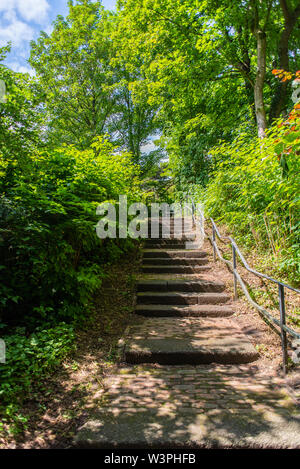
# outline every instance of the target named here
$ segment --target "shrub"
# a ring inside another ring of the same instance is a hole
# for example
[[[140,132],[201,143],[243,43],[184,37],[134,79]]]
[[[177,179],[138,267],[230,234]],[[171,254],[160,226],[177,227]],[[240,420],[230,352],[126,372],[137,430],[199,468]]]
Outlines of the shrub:
[[[139,196],[139,172],[128,153],[116,153],[115,148],[103,137],[98,137],[90,149],[81,152],[70,146],[33,155],[28,166],[28,172],[12,183],[0,200],[1,219],[0,223],[1,285],[1,294],[2,320],[9,323],[33,327],[46,321],[55,323],[61,321],[79,319],[86,311],[88,301],[94,291],[99,288],[104,273],[103,266],[112,256],[114,260],[130,247],[126,240],[116,240],[113,248],[111,240],[101,240],[96,236],[95,226],[98,221],[96,210],[99,203],[108,200],[117,200],[119,194],[128,194],[129,203]]]
[[[39,380],[58,366],[63,358],[71,352],[74,348],[74,339],[75,337],[73,327],[64,323],[61,323],[53,328],[47,329],[41,328],[37,328],[34,333],[27,335],[25,328],[16,328],[13,334],[2,336],[6,344],[6,364],[0,364],[0,412],[1,418],[0,429],[2,431],[5,423],[13,424],[11,428],[16,431],[26,423],[26,418],[19,413],[19,407],[23,399],[29,395],[33,388],[33,383]]]
[[[289,276],[290,280],[297,283],[300,279],[300,266],[299,249],[300,245],[299,212],[300,165],[299,154],[300,120],[299,112],[296,108],[291,114],[292,118],[277,122],[270,130],[267,137],[263,141],[246,132],[241,132],[238,138],[231,143],[223,143],[212,149],[210,153],[214,163],[214,171],[206,189],[202,190],[201,198],[204,202],[207,214],[225,223],[237,238],[250,247],[256,244],[258,249],[270,251],[278,261],[280,270]]]

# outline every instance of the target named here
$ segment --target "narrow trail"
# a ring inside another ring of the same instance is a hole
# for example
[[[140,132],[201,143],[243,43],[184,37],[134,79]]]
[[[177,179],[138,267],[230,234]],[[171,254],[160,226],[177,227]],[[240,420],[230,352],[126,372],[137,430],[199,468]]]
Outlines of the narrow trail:
[[[101,407],[79,430],[73,444],[78,447],[119,448],[172,448],[207,447],[300,448],[300,412],[285,389],[283,381],[274,375],[258,374],[252,364],[259,356],[247,335],[242,331],[234,315],[234,307],[222,281],[214,279],[213,267],[208,263],[207,253],[199,250],[194,242],[194,234],[191,220],[182,239],[175,238],[174,231],[171,239],[146,239],[140,278],[137,284],[136,313],[144,318],[143,322],[129,328],[120,342],[122,364],[117,373],[107,377],[105,381],[106,392]],[[189,250],[185,249],[186,241],[190,243]]]

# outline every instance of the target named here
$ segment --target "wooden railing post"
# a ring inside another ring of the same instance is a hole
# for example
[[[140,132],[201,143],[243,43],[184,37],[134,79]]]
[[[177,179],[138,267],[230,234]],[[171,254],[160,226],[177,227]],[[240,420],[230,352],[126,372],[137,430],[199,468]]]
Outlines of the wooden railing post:
[[[285,302],[284,286],[283,285],[279,283],[278,285],[279,303],[280,313],[281,335],[282,346],[283,366],[283,370],[284,376],[287,372],[287,364],[288,360],[287,349],[287,336],[286,332],[283,327],[286,323]]]
[[[214,224],[212,224],[212,232],[213,248],[213,261],[216,262],[216,249],[215,247],[216,237]]]
[[[232,253],[233,267],[233,271],[234,289],[234,300],[237,300],[238,297],[237,292],[237,286],[236,269],[237,265],[236,256],[236,250],[234,245],[232,243]]]

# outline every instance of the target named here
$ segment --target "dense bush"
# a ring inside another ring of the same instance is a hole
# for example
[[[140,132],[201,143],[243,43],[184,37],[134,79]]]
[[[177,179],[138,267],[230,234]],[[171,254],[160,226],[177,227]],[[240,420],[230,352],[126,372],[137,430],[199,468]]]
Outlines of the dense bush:
[[[133,161],[132,155],[115,147],[106,136],[95,137],[92,144],[83,150],[71,145],[53,146],[47,139],[47,118],[40,100],[40,92],[37,82],[28,76],[13,72],[0,64],[0,79],[4,80],[7,88],[6,102],[0,104],[0,327],[0,336],[6,343],[7,359],[5,364],[0,364],[0,410],[2,422],[22,423],[22,417],[18,412],[18,404],[31,391],[33,383],[54,368],[73,347],[75,335],[72,329],[88,316],[90,300],[100,286],[108,264],[116,260],[126,251],[134,246],[130,239],[110,240],[101,240],[97,237],[95,226],[100,218],[96,214],[97,205],[105,201],[117,202],[120,194],[127,194],[129,203],[140,200],[140,169]],[[8,51],[9,47],[0,49],[0,62]]]
[[[126,153],[116,153],[114,147],[103,138],[97,138],[92,148],[81,152],[72,147],[34,153],[28,157],[22,173],[17,178],[13,178],[3,170],[0,204],[0,269],[1,337],[6,341],[7,363],[1,364],[0,393],[2,419],[14,423],[13,428],[17,428],[23,417],[19,415],[17,403],[29,392],[34,381],[54,368],[71,349],[74,338],[72,323],[82,321],[88,314],[90,299],[95,291],[100,287],[107,263],[115,260],[133,245],[129,240],[100,240],[96,234],[95,226],[99,218],[95,215],[98,204],[106,200],[117,201],[119,194],[128,194],[129,203],[139,196],[138,168],[132,164],[130,155]],[[1,153],[0,157],[3,169],[6,161]]]
[[[269,130],[267,138],[262,141],[245,131],[231,144],[221,144],[210,151],[214,164],[214,172],[206,189],[202,190],[201,198],[205,204],[207,214],[225,223],[237,238],[250,247],[254,245],[261,251],[272,253],[277,260],[281,271],[289,276],[291,281],[300,282],[300,235],[299,212],[300,164],[299,155],[300,120],[299,111],[296,107],[287,120],[279,121]]]
[[[134,245],[128,240],[100,240],[96,234],[95,226],[99,218],[96,214],[96,208],[103,200],[117,201],[120,194],[127,194],[129,203],[138,199],[140,191],[139,170],[133,163],[130,153],[120,152],[104,137],[97,137],[91,147],[81,152],[74,147],[49,148],[37,136],[32,112],[27,112],[31,104],[29,89],[21,90],[18,78],[5,71],[6,82],[11,85],[7,112],[2,122],[0,148],[0,326],[1,338],[5,340],[7,355],[5,364],[0,364],[0,410],[2,425],[12,431],[18,430],[27,421],[19,411],[21,400],[31,392],[33,384],[56,367],[74,346],[74,325],[88,316],[90,298],[100,286],[108,263],[114,261]],[[10,141],[19,142],[15,147]]]
[[[130,162],[130,155],[125,153],[116,153],[114,147],[103,138],[98,138],[91,149],[81,152],[72,147],[34,154],[28,162],[28,171],[8,188],[0,200],[1,220],[0,224],[1,242],[1,293],[2,321],[13,323],[23,323],[28,327],[37,323],[75,319],[84,313],[88,300],[93,292],[100,286],[103,269],[102,265],[109,259],[112,248],[111,242],[102,241],[96,236],[95,227],[98,220],[96,209],[99,203],[106,200],[117,200],[119,194],[129,194],[129,201],[138,196],[138,169]],[[114,257],[122,252],[122,247],[127,248],[129,242],[118,240],[119,245],[113,250]],[[5,175],[1,180],[5,182]]]
[[[0,408],[1,417],[0,430],[3,430],[5,424],[14,422],[10,427],[13,431],[17,431],[26,423],[26,419],[18,410],[18,405],[27,394],[32,391],[32,386],[35,380],[39,380],[41,376],[50,373],[74,347],[74,335],[73,326],[62,323],[54,327],[49,329],[38,328],[35,332],[30,335],[26,335],[26,330],[18,327],[13,335],[6,336],[6,365],[1,365],[0,396],[1,403]]]

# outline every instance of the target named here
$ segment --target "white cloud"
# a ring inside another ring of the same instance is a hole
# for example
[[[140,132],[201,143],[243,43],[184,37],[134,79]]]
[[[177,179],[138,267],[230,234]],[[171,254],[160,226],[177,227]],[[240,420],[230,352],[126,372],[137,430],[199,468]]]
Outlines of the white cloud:
[[[17,8],[22,18],[28,21],[34,21],[39,24],[43,23],[43,22],[47,16],[49,5],[46,0],[15,0],[17,4]]]
[[[47,24],[47,17],[49,6],[47,0],[0,0],[0,47],[6,45],[8,41],[11,41],[14,47],[19,47],[34,38],[35,32],[35,27],[29,22],[33,22],[37,24]]]
[[[21,18],[26,21],[33,21],[36,23],[41,24],[45,21],[49,9],[49,5],[47,0],[0,0],[0,12],[12,13],[20,15]]]
[[[34,70],[30,67],[24,66],[15,61],[14,62],[10,62],[6,63],[6,66],[13,70],[13,71],[21,73],[28,73],[32,76],[36,75],[35,74]]]
[[[4,64],[16,72],[23,73],[29,73],[32,77],[36,73],[28,64],[26,59],[30,52],[29,43],[38,33],[40,26],[44,27],[47,26],[50,31],[48,14],[49,8],[49,4],[47,0],[0,0],[0,47],[5,46],[8,42],[12,42],[12,49]]]
[[[14,12],[10,12],[4,15],[5,19],[9,21],[7,25],[1,25],[0,30],[0,47],[5,46],[9,40],[15,45],[19,45],[26,41],[30,41],[34,36],[34,30],[26,23],[22,21],[18,20]]]
[[[13,10],[15,6],[15,4],[14,0],[12,0],[9,2],[6,0],[0,0],[0,12],[2,11],[6,11]]]

